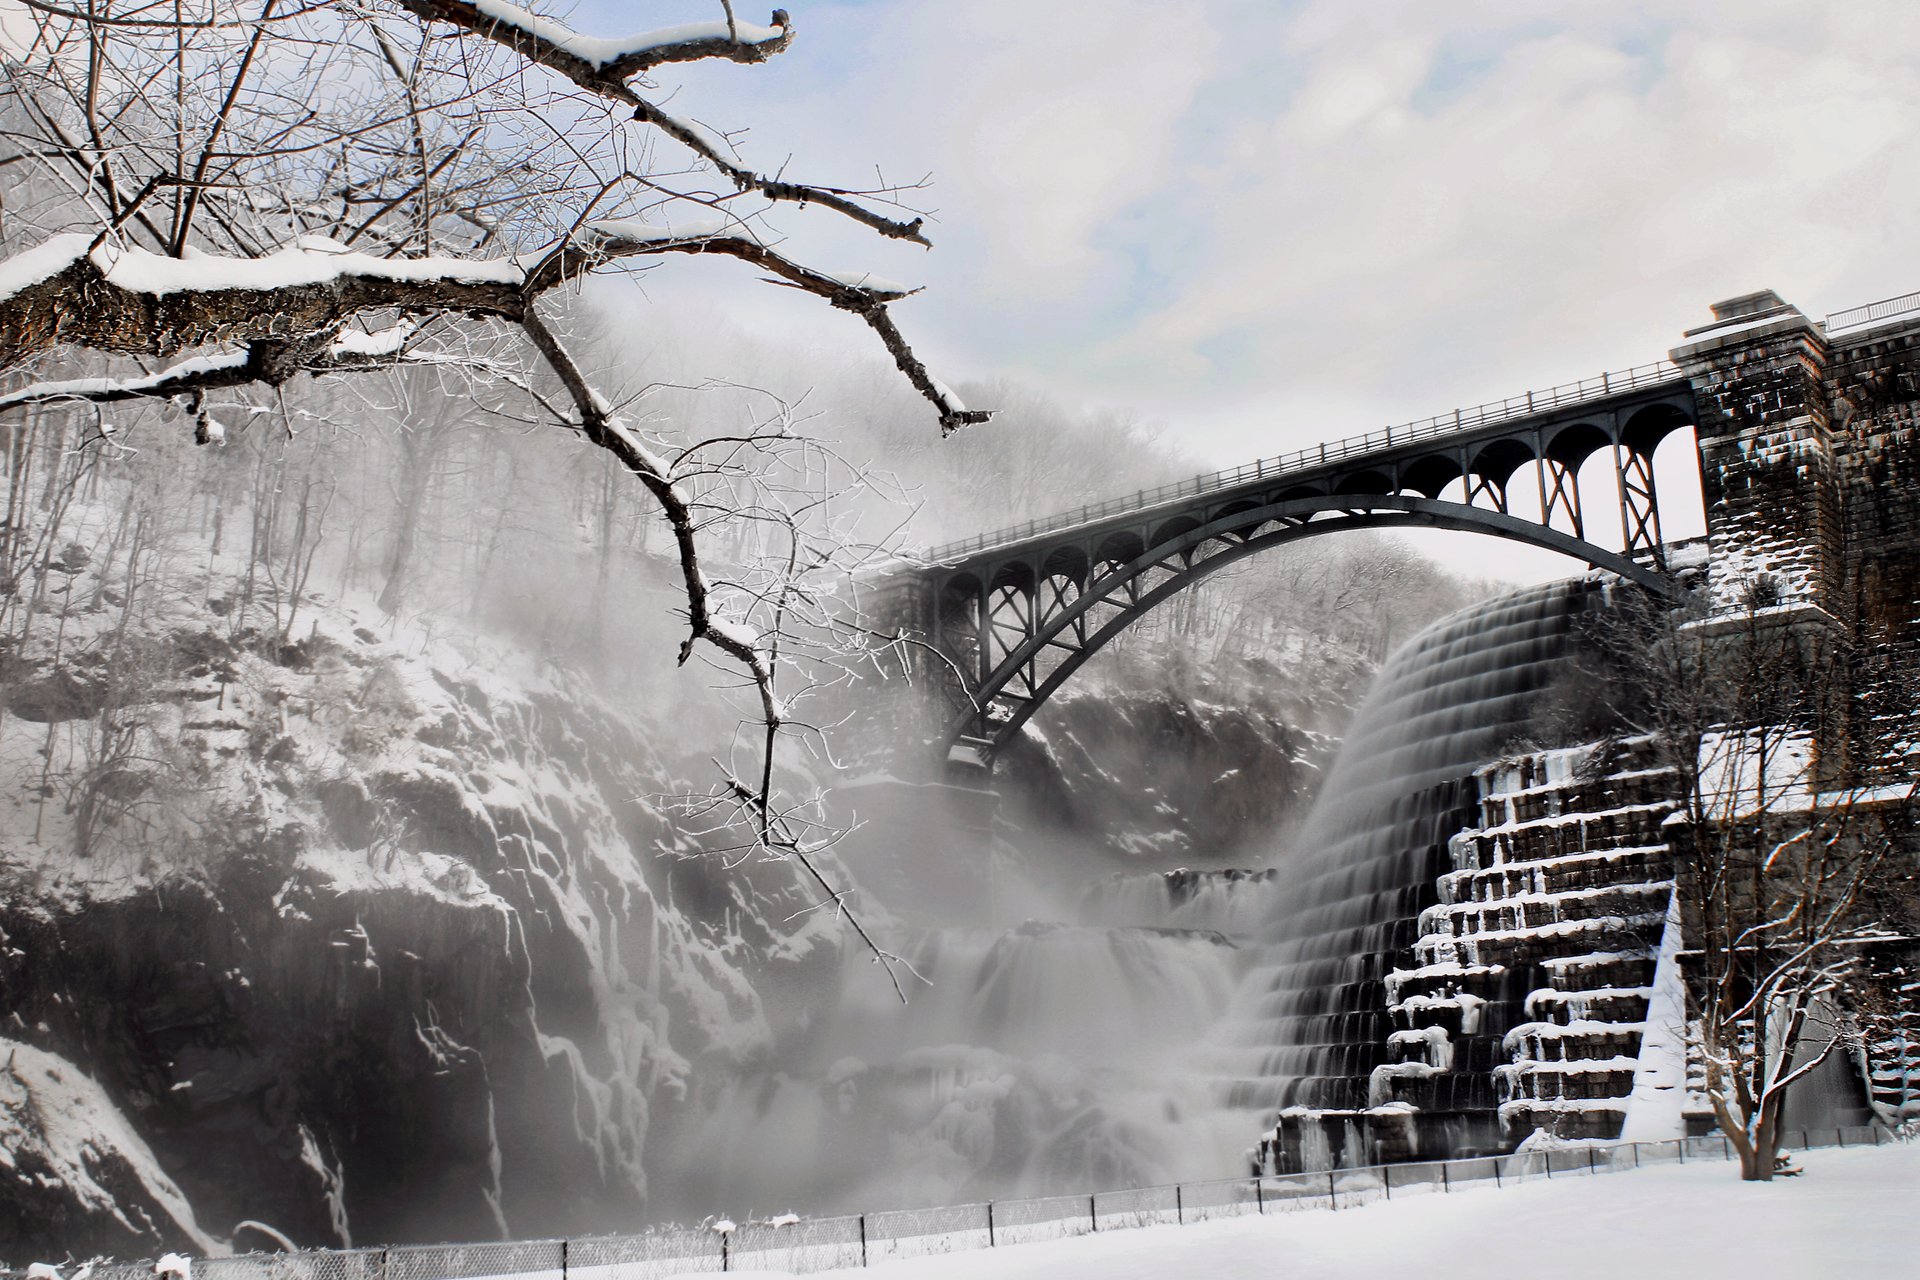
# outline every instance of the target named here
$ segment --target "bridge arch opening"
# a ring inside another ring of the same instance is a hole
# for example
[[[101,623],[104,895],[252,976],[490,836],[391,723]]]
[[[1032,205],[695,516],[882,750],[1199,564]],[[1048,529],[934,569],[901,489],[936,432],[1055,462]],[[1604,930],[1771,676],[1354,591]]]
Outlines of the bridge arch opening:
[[[1459,459],[1443,454],[1433,454],[1412,461],[1401,468],[1401,492],[1411,491],[1429,498],[1441,498],[1446,491],[1456,488],[1464,495],[1464,475]]]
[[[976,735],[989,741],[989,757],[1089,658],[1161,605],[1220,570],[1248,556],[1304,538],[1345,529],[1374,528],[1444,529],[1493,535],[1559,552],[1667,593],[1672,586],[1653,569],[1567,533],[1517,516],[1407,495],[1335,495],[1275,504],[1202,524],[1196,520],[1166,521],[1139,556],[1124,564],[1099,564],[1085,590],[1049,611],[1033,597],[1014,602],[998,584],[988,598],[986,671],[975,702],[981,709],[953,725],[949,739]]]
[[[1669,542],[1703,538],[1707,532],[1703,482],[1695,428],[1690,421],[1676,427],[1659,439],[1652,452],[1652,468],[1658,487],[1659,510],[1663,537]]]
[[[1380,470],[1363,470],[1344,477],[1334,489],[1336,494],[1357,495],[1389,494],[1399,490],[1387,471]]]

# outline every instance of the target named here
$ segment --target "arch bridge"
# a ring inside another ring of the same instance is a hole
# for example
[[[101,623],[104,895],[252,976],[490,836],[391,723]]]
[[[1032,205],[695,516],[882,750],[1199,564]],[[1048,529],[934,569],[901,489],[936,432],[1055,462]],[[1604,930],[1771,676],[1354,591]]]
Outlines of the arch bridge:
[[[1668,596],[1676,593],[1664,564],[1652,457],[1663,438],[1698,422],[1692,385],[1678,367],[1657,363],[1247,464],[935,548],[910,576],[921,628],[950,664],[945,681],[954,708],[943,741],[947,756],[986,763],[1085,661],[1156,606],[1241,558],[1308,537],[1352,528],[1423,527],[1479,532],[1563,553]],[[1611,458],[1623,545],[1615,550],[1589,538],[1582,465],[1602,452]],[[1511,500],[1531,489],[1539,513],[1515,514]]]

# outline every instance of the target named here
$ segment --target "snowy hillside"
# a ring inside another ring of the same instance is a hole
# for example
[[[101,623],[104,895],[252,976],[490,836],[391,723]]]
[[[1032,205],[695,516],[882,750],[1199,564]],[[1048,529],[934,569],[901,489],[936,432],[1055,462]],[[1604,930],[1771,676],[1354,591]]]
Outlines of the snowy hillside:
[[[129,1255],[228,1235],[252,1218],[307,1242],[465,1237],[631,1225],[648,1199],[647,1138],[701,1070],[736,1067],[766,1052],[772,1036],[759,989],[809,965],[834,965],[842,937],[830,916],[810,912],[785,865],[719,866],[676,826],[662,796],[682,790],[645,727],[611,710],[577,679],[508,653],[382,625],[377,611],[315,602],[298,642],[274,648],[226,626],[216,584],[175,579],[169,604],[133,619],[125,609],[80,607],[91,584],[83,567],[70,577],[56,635],[10,654],[10,697],[0,733],[0,999],[23,1059],[8,1124],[57,1105],[68,1119],[9,1149],[46,1166],[63,1213],[0,1213],[0,1249],[46,1240]]]

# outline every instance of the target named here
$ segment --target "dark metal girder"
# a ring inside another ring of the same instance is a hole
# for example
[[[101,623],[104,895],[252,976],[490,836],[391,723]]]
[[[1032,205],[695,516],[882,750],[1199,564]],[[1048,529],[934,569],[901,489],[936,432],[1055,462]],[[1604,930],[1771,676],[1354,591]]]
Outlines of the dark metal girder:
[[[1212,524],[1226,508],[1255,500],[1269,505],[1280,493],[1305,487],[1331,492],[1346,478],[1368,470],[1399,477],[1401,467],[1444,448],[1470,458],[1500,440],[1523,443],[1533,459],[1540,457],[1543,444],[1578,424],[1593,424],[1617,437],[1629,419],[1648,421],[1647,409],[1672,409],[1672,430],[1697,420],[1691,385],[1676,371],[1673,383],[1639,388],[1532,415],[1459,430],[1444,437],[1408,441],[1313,467],[1268,474],[1231,487],[1206,491],[1066,530],[1037,534],[1031,540],[997,546],[979,553],[979,558],[950,561],[938,570],[941,574],[962,570],[975,573],[989,583],[1002,568],[1015,561],[1031,561],[1037,573],[1052,549],[1069,544],[1084,546],[1091,558],[1104,540],[1127,532],[1146,540],[1156,526],[1185,514]]]
[[[991,738],[996,751],[1075,670],[1117,634],[1160,603],[1213,572],[1248,555],[1302,538],[1354,527],[1425,526],[1491,534],[1566,554],[1632,581],[1665,598],[1678,599],[1681,590],[1663,574],[1627,557],[1552,528],[1500,512],[1421,497],[1382,494],[1357,505],[1352,494],[1315,498],[1296,498],[1251,512],[1243,511],[1185,532],[1090,583],[1081,597],[1003,658],[974,693],[981,713],[962,717],[949,731],[942,752],[971,727]],[[1021,703],[1002,724],[992,724],[989,708],[1016,674],[1031,664],[1034,654],[1099,603],[1115,603],[1118,592],[1127,600],[1121,611],[1070,652],[1039,686],[1016,700]],[[1266,535],[1251,538],[1176,571],[1142,595],[1137,589],[1140,576],[1188,551],[1233,530],[1330,511],[1338,518],[1290,523]]]

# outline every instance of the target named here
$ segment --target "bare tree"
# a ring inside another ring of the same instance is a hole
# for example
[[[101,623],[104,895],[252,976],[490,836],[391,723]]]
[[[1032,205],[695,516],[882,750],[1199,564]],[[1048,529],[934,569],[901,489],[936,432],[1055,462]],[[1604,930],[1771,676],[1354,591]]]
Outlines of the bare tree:
[[[685,613],[680,662],[707,653],[738,670],[757,701],[768,754],[745,792],[761,843],[771,840],[781,813],[771,794],[771,745],[785,724],[787,703],[774,687],[798,594],[714,575],[706,550],[717,492],[706,452],[673,449],[641,427],[580,359],[567,299],[585,275],[636,270],[671,255],[735,259],[866,323],[946,431],[984,420],[932,377],[895,325],[889,306],[918,291],[865,273],[823,270],[787,254],[766,216],[781,205],[824,211],[882,237],[926,246],[925,218],[906,204],[921,184],[880,182],[865,189],[799,182],[749,166],[729,135],[669,109],[655,74],[676,64],[718,60],[757,65],[789,49],[797,27],[781,9],[764,26],[740,20],[725,0],[718,17],[623,39],[595,38],[500,0],[26,0],[32,38],[9,53],[0,100],[0,165],[10,185],[0,289],[0,414],[33,415],[46,405],[182,402],[201,444],[224,437],[220,395],[250,387],[284,403],[314,380],[422,369],[447,376],[493,412],[540,420],[608,453],[657,505],[667,525]],[[820,552],[794,543],[788,562],[817,568]],[[318,509],[307,494],[291,518],[300,530]],[[750,471],[756,436],[731,461]],[[301,586],[311,558],[286,561]],[[804,841],[781,848],[805,859]]]
[[[1601,649],[1612,657],[1611,709],[1630,727],[1652,735],[1660,763],[1673,768],[1683,790],[1685,823],[1673,829],[1674,865],[1684,936],[1690,1031],[1703,1066],[1705,1097],[1747,1180],[1768,1180],[1784,1166],[1782,1120],[1790,1090],[1859,1039],[1848,1009],[1867,948],[1882,938],[1887,885],[1901,879],[1905,818],[1916,795],[1912,774],[1877,775],[1865,765],[1878,757],[1872,724],[1854,713],[1872,650],[1851,641],[1837,621],[1818,611],[1785,605],[1769,580],[1747,582],[1739,608],[1713,615],[1700,605],[1678,610],[1636,596],[1623,602],[1602,629]]]

